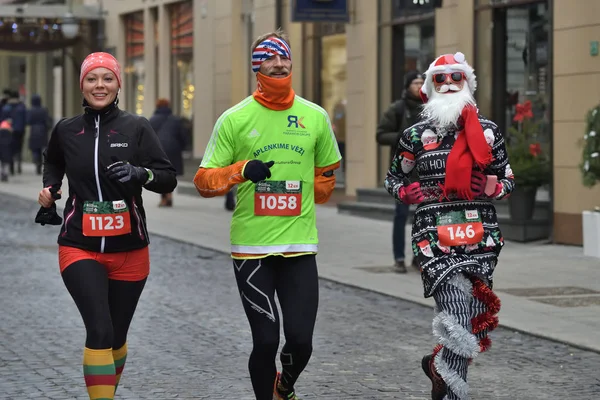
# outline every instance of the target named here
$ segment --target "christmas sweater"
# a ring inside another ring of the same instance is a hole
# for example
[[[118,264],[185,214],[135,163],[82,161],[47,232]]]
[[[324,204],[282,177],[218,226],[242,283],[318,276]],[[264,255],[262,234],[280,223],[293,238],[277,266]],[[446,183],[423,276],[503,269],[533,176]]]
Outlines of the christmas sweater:
[[[495,123],[479,116],[487,143],[492,146],[493,162],[482,172],[487,175],[496,175],[502,188],[494,199],[484,196],[469,200],[462,199],[452,194],[444,197],[443,190],[445,180],[446,162],[457,137],[463,127],[439,128],[425,121],[416,124],[404,131],[400,138],[397,150],[383,185],[400,202],[399,192],[402,187],[411,183],[409,177],[414,175],[415,170],[425,200],[417,206],[412,227],[412,248],[421,268],[425,297],[431,297],[439,284],[446,282],[459,272],[481,278],[491,286],[493,282],[493,272],[504,241],[498,223],[493,200],[500,200],[507,197],[514,189],[514,177],[509,162],[504,139]]]

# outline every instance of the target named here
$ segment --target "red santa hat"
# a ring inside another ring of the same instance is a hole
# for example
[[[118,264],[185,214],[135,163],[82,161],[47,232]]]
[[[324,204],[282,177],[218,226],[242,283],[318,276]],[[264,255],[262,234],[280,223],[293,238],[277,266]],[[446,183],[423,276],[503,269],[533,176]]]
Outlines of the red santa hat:
[[[425,73],[425,78],[424,83],[421,89],[421,95],[425,103],[431,95],[434,89],[433,80],[433,75],[438,73],[463,72],[467,79],[467,83],[471,93],[475,92],[477,84],[474,70],[466,61],[464,54],[460,52],[456,52],[455,54],[445,54],[440,56],[430,64],[429,68]]]

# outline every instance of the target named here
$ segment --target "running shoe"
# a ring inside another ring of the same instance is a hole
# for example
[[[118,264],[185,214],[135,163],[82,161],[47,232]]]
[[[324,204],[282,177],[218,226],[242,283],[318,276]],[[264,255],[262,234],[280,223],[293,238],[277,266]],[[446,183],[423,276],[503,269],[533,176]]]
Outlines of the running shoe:
[[[422,368],[424,372],[431,381],[432,383],[432,390],[431,392],[432,400],[443,400],[447,393],[447,388],[445,383],[441,377],[436,370],[433,362],[433,358],[431,354],[430,354],[423,357],[422,362]]]
[[[302,400],[295,394],[294,390],[290,391],[284,388],[280,381],[281,373],[277,371],[277,374],[274,385],[273,400]]]

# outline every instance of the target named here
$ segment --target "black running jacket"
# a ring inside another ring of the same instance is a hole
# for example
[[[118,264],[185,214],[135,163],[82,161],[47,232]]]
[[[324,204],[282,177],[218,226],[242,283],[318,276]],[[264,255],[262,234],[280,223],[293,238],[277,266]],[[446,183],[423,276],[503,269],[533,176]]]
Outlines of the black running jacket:
[[[142,184],[122,183],[107,178],[105,168],[117,160],[129,162],[133,165],[143,167],[151,171],[154,178],[143,186],[148,190],[159,193],[171,193],[177,185],[176,172],[162,148],[157,136],[146,119],[121,110],[115,104],[99,112],[87,108],[84,114],[68,119],[63,119],[57,123],[52,132],[47,148],[44,153],[43,185],[47,187],[61,184],[65,173],[68,180],[69,192],[64,211],[64,219],[58,239],[58,244],[98,252],[107,253],[129,251],[142,248],[149,244],[145,213],[142,200]],[[83,205],[85,201],[117,201],[124,200],[128,207],[131,225],[131,233],[117,236],[84,236],[82,228],[83,222]]]

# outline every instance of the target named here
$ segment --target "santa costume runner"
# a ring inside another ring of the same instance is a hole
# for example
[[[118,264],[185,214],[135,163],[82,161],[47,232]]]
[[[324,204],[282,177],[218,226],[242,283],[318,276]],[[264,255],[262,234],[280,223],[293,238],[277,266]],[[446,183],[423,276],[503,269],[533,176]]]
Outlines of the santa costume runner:
[[[489,348],[492,343],[487,334],[497,326],[500,303],[492,290],[493,275],[504,241],[498,225],[496,210],[491,200],[506,198],[514,188],[514,182],[502,134],[493,122],[479,116],[473,95],[476,87],[476,76],[462,53],[441,55],[429,67],[422,90],[424,101],[423,121],[407,129],[401,136],[397,151],[385,181],[385,187],[397,200],[410,204],[418,204],[412,229],[412,246],[421,270],[425,298],[433,296],[436,303],[433,331],[438,343],[433,352],[423,357],[422,368],[432,382],[432,400],[468,399],[467,371],[471,359]],[[419,181],[410,183],[410,176],[415,168]]]

